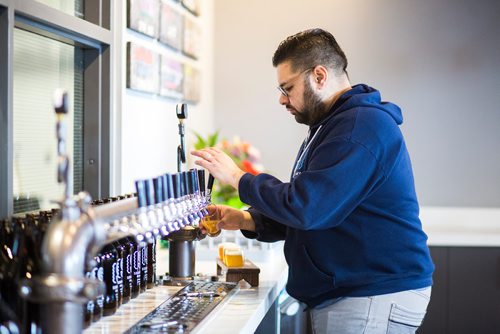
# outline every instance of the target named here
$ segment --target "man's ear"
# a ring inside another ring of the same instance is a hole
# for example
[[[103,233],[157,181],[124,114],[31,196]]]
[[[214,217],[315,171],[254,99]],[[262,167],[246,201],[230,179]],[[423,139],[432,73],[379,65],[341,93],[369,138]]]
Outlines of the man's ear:
[[[313,71],[313,76],[315,83],[319,86],[317,87],[321,87],[324,85],[328,78],[328,70],[325,66],[321,65],[319,65],[315,67]]]

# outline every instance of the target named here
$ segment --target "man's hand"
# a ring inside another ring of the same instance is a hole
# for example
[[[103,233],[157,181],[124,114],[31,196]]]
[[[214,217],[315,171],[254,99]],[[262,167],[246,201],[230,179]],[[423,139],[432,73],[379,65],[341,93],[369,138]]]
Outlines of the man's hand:
[[[191,154],[201,159],[194,162],[196,164],[208,170],[213,177],[223,184],[228,184],[238,190],[238,185],[241,178],[246,172],[242,171],[228,155],[219,149],[214,147],[198,150],[192,151]]]
[[[232,230],[239,230],[241,229],[251,231],[255,231],[255,224],[249,212],[241,210],[236,209],[229,206],[223,205],[213,205],[212,211],[217,211],[217,215],[220,220],[217,224],[217,227],[220,231],[221,229]],[[200,227],[203,234],[207,233],[206,229],[201,222]]]
[[[221,216],[221,220],[218,224],[219,229],[234,230],[239,230],[241,229],[251,231],[255,231],[255,224],[249,212],[241,210],[236,209],[229,206],[223,205],[217,205]]]

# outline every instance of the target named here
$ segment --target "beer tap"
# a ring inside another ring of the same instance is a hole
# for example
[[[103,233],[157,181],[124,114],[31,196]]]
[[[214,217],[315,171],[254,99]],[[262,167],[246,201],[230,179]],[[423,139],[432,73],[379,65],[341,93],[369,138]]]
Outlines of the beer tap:
[[[163,208],[166,219],[167,217],[167,222],[165,227],[169,233],[180,229],[180,226],[178,222],[180,218],[180,214],[178,212],[175,201],[172,175],[167,173],[162,176],[164,185],[163,189],[164,193],[165,204]]]
[[[203,203],[201,195],[199,181],[198,177],[198,173],[196,169],[191,169],[189,172],[190,186],[192,189],[193,194],[192,196],[196,213],[200,220],[201,219],[207,215],[206,209]]]
[[[76,201],[73,197],[72,181],[70,164],[66,149],[66,125],[63,118],[68,112],[68,94],[62,90],[56,90],[54,97],[54,107],[57,117],[56,129],[58,158],[57,179],[59,183],[64,183],[65,189],[63,199],[58,202],[60,209],[55,219],[51,222],[42,242],[42,254],[41,273],[29,280],[22,280],[19,292],[22,297],[41,305],[40,310],[41,329],[43,333],[81,333],[83,322],[82,305],[93,299],[104,290],[103,284],[93,279],[86,278],[83,273],[88,268],[92,258],[106,239],[105,225],[97,220],[89,205],[91,201],[89,194],[84,192],[78,194]]]
[[[192,226],[198,226],[199,221],[203,217],[198,217],[196,204],[194,197],[194,186],[190,176],[190,172],[181,172],[183,181],[185,194],[184,197],[185,198],[184,203],[186,203],[189,218]]]
[[[179,213],[179,220],[177,221],[181,229],[182,228],[191,224],[191,223],[187,216],[187,207],[184,201],[183,194],[182,178],[180,173],[174,174],[172,179],[173,183],[175,203],[177,208],[177,212]]]
[[[164,236],[168,235],[169,231],[165,228],[167,224],[167,219],[163,210],[164,206],[164,193],[163,189],[164,185],[163,175],[153,179],[154,188],[155,210],[157,216],[158,222],[157,229],[158,227],[158,233]]]
[[[148,207],[147,212],[150,232],[152,233],[152,238],[153,238],[160,234],[159,227],[162,221],[160,219],[158,215],[157,208],[157,203],[155,199],[155,193],[154,180],[152,179],[145,180],[146,199],[147,207]]]
[[[187,104],[176,104],[176,113],[179,120],[179,124],[178,124],[180,139],[180,144],[177,150],[177,156],[178,172],[181,172],[182,163],[186,163],[185,144],[185,134],[184,121],[187,117]]]
[[[152,239],[153,235],[151,225],[154,221],[154,217],[149,214],[150,210],[148,210],[148,205],[146,191],[146,181],[142,180],[139,180],[135,182],[137,194],[137,198],[139,210],[137,216],[139,225],[141,226],[144,231],[144,236],[147,241]]]

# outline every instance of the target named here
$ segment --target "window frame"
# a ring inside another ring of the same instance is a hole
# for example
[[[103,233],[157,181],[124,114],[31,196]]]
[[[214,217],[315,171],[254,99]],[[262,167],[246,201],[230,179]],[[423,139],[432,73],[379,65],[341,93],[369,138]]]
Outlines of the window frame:
[[[13,35],[16,28],[26,30],[67,44],[82,47],[84,56],[84,99],[83,166],[84,180],[83,187],[94,198],[106,197],[110,195],[111,175],[110,169],[111,143],[110,133],[111,123],[111,52],[113,45],[113,38],[110,29],[111,9],[110,0],[84,0],[85,18],[83,19],[63,13],[53,8],[33,0],[0,0],[0,218],[11,216],[13,212],[13,70]]]

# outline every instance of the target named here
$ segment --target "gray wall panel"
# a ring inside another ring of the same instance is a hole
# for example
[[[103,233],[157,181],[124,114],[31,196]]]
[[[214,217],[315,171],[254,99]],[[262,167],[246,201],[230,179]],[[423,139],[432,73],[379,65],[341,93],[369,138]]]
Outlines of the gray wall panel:
[[[500,22],[497,18],[500,8],[500,2],[493,0],[456,0],[424,1],[397,0],[363,1],[281,0],[273,1],[255,0],[244,5],[230,0],[216,0],[215,5],[215,94],[216,126],[226,138],[237,134],[254,144],[262,151],[265,167],[283,180],[288,179],[294,157],[307,129],[297,124],[278,103],[279,92],[275,89],[276,75],[271,63],[272,55],[280,40],[298,31],[313,27],[321,27],[333,32],[349,58],[349,71],[352,83],[364,82],[381,90],[383,98],[397,103],[403,108],[405,121],[402,127],[413,161],[418,194],[422,205],[500,207]]]

